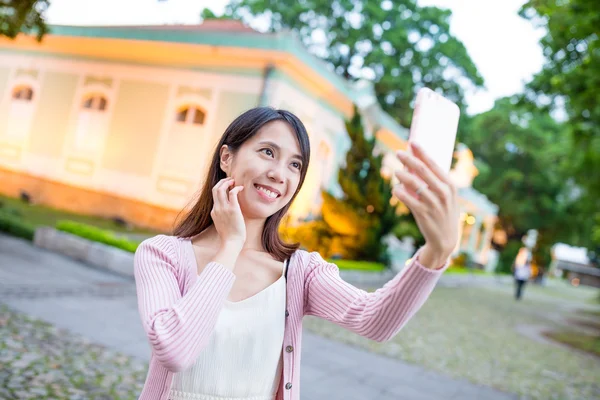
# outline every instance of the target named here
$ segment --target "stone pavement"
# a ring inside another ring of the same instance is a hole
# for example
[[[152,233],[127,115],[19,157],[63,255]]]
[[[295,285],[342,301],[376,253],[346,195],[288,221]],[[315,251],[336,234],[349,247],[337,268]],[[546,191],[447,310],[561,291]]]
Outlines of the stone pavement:
[[[36,248],[27,241],[0,235],[0,302],[14,309],[84,336],[97,343],[145,361],[149,358],[150,350],[138,316],[134,282],[130,279],[115,275],[86,266],[65,257]],[[305,332],[303,347],[303,362],[301,378],[303,400],[314,399],[380,399],[384,400],[401,399],[419,400],[474,399],[516,399],[516,395],[508,394],[460,380],[451,379],[443,375],[330,340]]]

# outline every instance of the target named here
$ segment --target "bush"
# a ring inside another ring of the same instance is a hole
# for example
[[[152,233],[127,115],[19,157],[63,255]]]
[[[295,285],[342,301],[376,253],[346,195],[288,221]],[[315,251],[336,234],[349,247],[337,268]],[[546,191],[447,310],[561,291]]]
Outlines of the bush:
[[[507,274],[512,274],[512,267],[514,263],[519,250],[523,245],[520,240],[510,240],[506,245],[502,251],[501,251],[498,265],[496,269],[496,273]]]
[[[122,249],[134,253],[139,245],[139,242],[135,242],[127,239],[115,236],[113,232],[105,230],[85,224],[72,221],[62,220],[64,221],[58,221],[56,225],[56,229],[88,239],[92,241],[101,243]]]
[[[471,264],[472,260],[470,254],[464,251],[461,251],[457,256],[453,258],[451,262],[452,266],[460,266],[466,268],[468,268]]]
[[[279,231],[287,242],[292,243],[300,243],[301,247],[302,248],[308,251],[317,251],[324,257],[329,257],[337,252],[332,245],[332,238],[329,236],[326,223],[321,220],[314,220],[295,226],[287,226],[281,225]]]
[[[35,232],[35,228],[31,225],[23,221],[18,216],[13,213],[9,213],[2,210],[0,213],[0,231],[8,234],[14,236],[23,238],[33,242]]]

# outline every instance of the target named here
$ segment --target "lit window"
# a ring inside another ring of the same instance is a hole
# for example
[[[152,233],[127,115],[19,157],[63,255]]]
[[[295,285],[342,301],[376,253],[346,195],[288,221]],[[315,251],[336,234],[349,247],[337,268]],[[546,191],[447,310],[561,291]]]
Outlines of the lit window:
[[[176,121],[187,124],[202,125],[204,124],[205,116],[205,112],[201,109],[197,107],[193,106],[185,106],[178,110],[176,114]]]
[[[107,100],[104,96],[100,95],[91,95],[87,97],[86,97],[82,105],[83,108],[91,110],[95,110],[102,111],[106,110],[107,104]]]
[[[31,101],[33,97],[33,91],[31,87],[27,86],[19,86],[14,89],[12,94],[12,98],[16,100],[27,101]]]

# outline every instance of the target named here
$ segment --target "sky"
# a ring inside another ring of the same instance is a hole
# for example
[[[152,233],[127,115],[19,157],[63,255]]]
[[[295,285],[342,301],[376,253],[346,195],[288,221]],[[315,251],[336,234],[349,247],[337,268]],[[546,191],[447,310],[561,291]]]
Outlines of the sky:
[[[543,66],[543,57],[541,48],[538,43],[544,32],[540,29],[535,29],[530,22],[519,17],[517,13],[524,0],[418,0],[419,5],[431,5],[449,9],[453,12],[450,24],[452,34],[462,41],[485,81],[485,89],[467,92],[468,113],[473,114],[489,110],[493,105],[495,99],[510,95],[521,91],[524,85]],[[157,24],[177,23],[190,24],[198,23],[200,11],[207,7],[217,14],[221,13],[228,0],[102,0],[52,0],[46,15],[48,23],[70,25],[114,25]]]

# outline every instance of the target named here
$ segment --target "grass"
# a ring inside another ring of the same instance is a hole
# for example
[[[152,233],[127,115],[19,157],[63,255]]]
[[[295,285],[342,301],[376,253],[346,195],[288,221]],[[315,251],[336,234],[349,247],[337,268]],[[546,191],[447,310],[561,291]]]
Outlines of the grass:
[[[474,274],[472,275],[487,275],[491,276],[494,275],[490,273],[480,269],[471,269],[461,266],[451,266],[443,273],[445,274],[462,275]]]
[[[382,272],[387,268],[381,263],[363,261],[347,260],[341,260],[327,260],[335,264],[342,270],[348,270],[366,272]],[[483,275],[487,275],[491,276],[493,275],[483,270],[475,269],[470,269],[461,266],[451,267],[444,274],[468,275],[466,274]]]
[[[385,343],[376,343],[321,319],[310,317],[304,319],[305,328],[320,335],[365,348],[371,351],[414,364],[457,378],[466,379],[478,384],[489,386],[530,399],[583,399],[600,398],[600,363],[598,359],[555,344],[541,337],[530,337],[520,333],[522,327],[530,326],[541,327],[545,331],[571,330],[583,334],[583,329],[577,329],[569,320],[580,307],[600,313],[600,305],[592,306],[588,302],[597,295],[597,291],[582,287],[574,288],[559,284],[550,287],[526,286],[522,301],[516,302],[513,297],[514,285],[498,283],[490,287],[461,286],[457,288],[438,286],[421,309],[393,339]]]
[[[600,358],[600,333],[596,335],[586,334],[575,331],[559,331],[557,332],[552,332],[546,333],[546,336],[552,339],[577,349],[594,354]]]
[[[103,229],[121,233],[146,234],[150,236],[157,234],[155,231],[142,228],[135,228],[129,229],[128,227],[120,225],[107,218],[92,216],[78,214],[41,205],[34,205],[28,204],[18,199],[0,195],[0,209],[6,212],[19,217],[24,222],[34,227],[47,226],[55,227],[58,221],[65,220],[69,220],[90,225]]]
[[[328,261],[337,265],[340,270],[349,270],[367,272],[382,272],[387,268],[382,264],[380,263],[364,261],[346,260],[336,259],[338,260],[328,260]]]
[[[579,312],[582,314],[591,317],[595,317],[599,319],[600,321],[600,310],[583,310]]]

